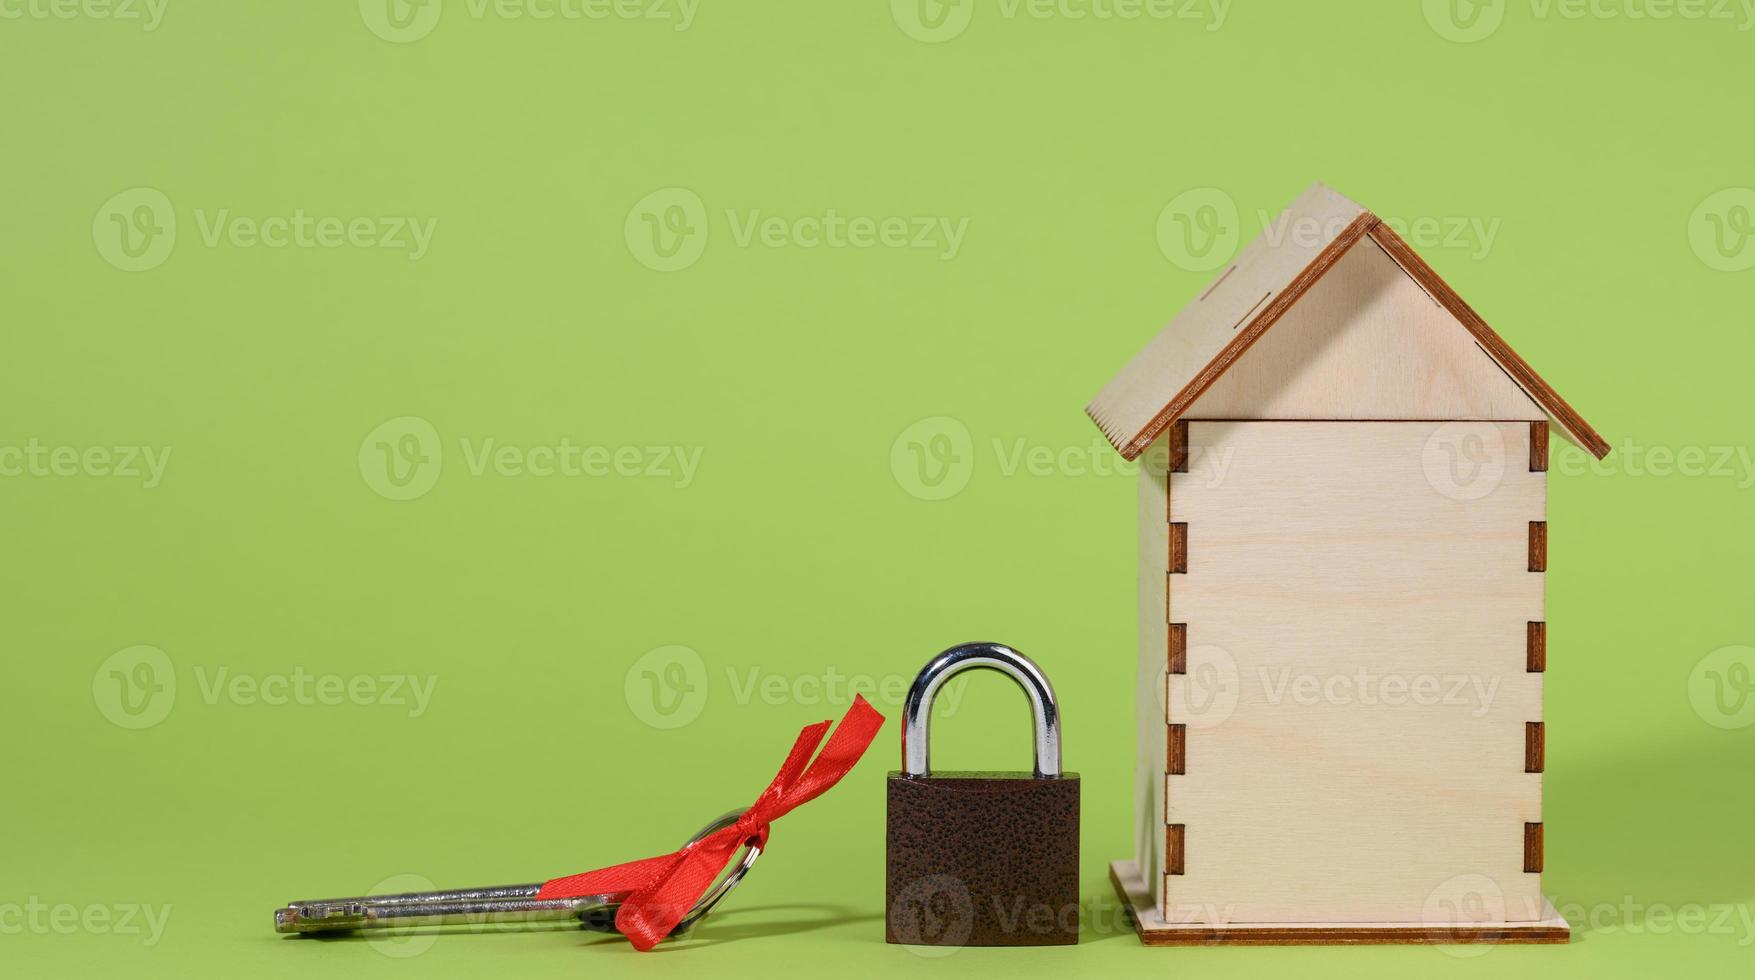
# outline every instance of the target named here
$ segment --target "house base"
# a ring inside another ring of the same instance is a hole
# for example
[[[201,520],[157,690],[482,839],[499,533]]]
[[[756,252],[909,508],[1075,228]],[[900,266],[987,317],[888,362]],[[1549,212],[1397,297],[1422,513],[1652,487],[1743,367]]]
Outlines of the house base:
[[[1543,919],[1531,922],[1440,925],[1424,922],[1358,923],[1247,923],[1223,925],[1202,922],[1170,923],[1163,919],[1134,861],[1111,861],[1110,878],[1144,946],[1221,945],[1352,945],[1375,944],[1553,944],[1570,942],[1570,927],[1563,917],[1545,900]]]

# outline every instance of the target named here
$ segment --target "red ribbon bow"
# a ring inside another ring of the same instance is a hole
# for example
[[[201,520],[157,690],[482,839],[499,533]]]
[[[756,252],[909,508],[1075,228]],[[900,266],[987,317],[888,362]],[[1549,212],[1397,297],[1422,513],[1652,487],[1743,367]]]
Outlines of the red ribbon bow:
[[[832,723],[826,720],[803,728],[776,777],[738,821],[675,852],[545,882],[536,898],[547,899],[606,894],[623,895],[615,926],[638,950],[648,951],[664,939],[715,880],[744,842],[753,839],[765,847],[771,822],[830,789],[855,765],[884,722],[884,717],[858,695],[819,755],[810,759]]]

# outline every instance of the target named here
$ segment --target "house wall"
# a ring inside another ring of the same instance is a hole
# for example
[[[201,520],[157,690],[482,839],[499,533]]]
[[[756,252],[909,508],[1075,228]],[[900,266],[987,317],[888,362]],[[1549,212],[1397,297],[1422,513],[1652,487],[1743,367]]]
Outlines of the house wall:
[[[1541,408],[1479,347],[1471,334],[1368,236],[1353,245],[1297,303],[1192,404],[1185,419],[1487,419],[1536,420],[1546,418]]]
[[[1541,917],[1540,872],[1527,870],[1526,827],[1535,826],[1534,868],[1540,869],[1542,675],[1531,649],[1543,621],[1543,578],[1534,555],[1535,524],[1544,531],[1546,426],[1526,422],[1192,422],[1171,427],[1172,443],[1154,456],[1186,461],[1184,473],[1146,465],[1140,479],[1140,807],[1154,802],[1143,777],[1163,772],[1163,824],[1158,835],[1141,834],[1138,859],[1167,922],[1526,922]],[[1180,633],[1186,651],[1170,665],[1173,638]],[[1162,681],[1163,712],[1148,688]],[[1179,842],[1182,867],[1166,866]]]
[[[1168,436],[1162,436],[1141,456],[1138,481],[1139,561],[1137,581],[1139,600],[1136,712],[1138,728],[1136,770],[1135,859],[1156,905],[1162,906],[1163,851],[1165,834],[1166,710],[1164,701],[1168,639],[1167,612],[1168,486],[1167,478]]]

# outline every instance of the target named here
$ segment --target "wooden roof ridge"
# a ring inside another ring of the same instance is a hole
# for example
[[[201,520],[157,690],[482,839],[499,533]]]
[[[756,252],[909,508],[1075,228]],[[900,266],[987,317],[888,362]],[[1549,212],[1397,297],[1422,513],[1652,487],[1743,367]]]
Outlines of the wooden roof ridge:
[[[1280,215],[1277,236],[1264,229],[1220,274],[1126,365],[1087,406],[1085,410],[1124,459],[1135,459],[1326,274],[1348,250],[1367,236],[1471,334],[1483,350],[1537,403],[1571,440],[1600,460],[1611,446],[1391,228],[1370,211],[1320,184],[1314,184]],[[1301,223],[1313,223],[1319,234],[1300,237]]]

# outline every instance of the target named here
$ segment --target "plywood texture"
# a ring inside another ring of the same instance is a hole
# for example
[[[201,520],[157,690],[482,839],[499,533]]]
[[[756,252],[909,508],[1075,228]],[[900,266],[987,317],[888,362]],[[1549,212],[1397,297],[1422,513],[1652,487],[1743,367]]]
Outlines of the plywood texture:
[[[1137,746],[1136,773],[1135,852],[1137,865],[1151,869],[1154,881],[1164,869],[1164,781],[1166,769],[1167,731],[1163,694],[1170,649],[1170,632],[1167,621],[1166,569],[1168,565],[1167,482],[1168,439],[1163,439],[1143,456],[1138,479],[1138,524],[1140,531],[1137,584],[1139,609],[1136,693]]]
[[[1276,220],[1275,225],[1240,250],[1234,261],[1168,323],[1091,402],[1087,411],[1117,449],[1132,460],[1274,320],[1316,279],[1333,259],[1367,231],[1370,215],[1362,206],[1317,183],[1306,190]]]
[[[1167,618],[1187,624],[1186,674],[1166,676],[1167,723],[1186,724],[1185,775],[1165,775],[1166,823],[1184,825],[1184,874],[1163,880],[1162,915],[1173,922],[1198,914],[1223,923],[1395,923],[1419,921],[1433,898],[1462,881],[1489,920],[1527,923],[1543,916],[1539,875],[1524,873],[1524,826],[1541,820],[1541,774],[1526,772],[1526,723],[1542,720],[1542,674],[1528,671],[1528,623],[1544,621],[1543,575],[1528,572],[1528,524],[1544,519],[1545,475],[1528,471],[1531,428],[1527,422],[1189,422],[1189,471],[1169,476],[1169,518],[1188,525],[1187,573],[1174,576]],[[1166,757],[1160,735],[1151,748],[1160,765]]]
[[[1368,239],[1348,250],[1294,307],[1188,409],[1186,419],[1542,419],[1544,411],[1490,358],[1458,321],[1419,286],[1383,250]]]
[[[1602,459],[1610,445],[1411,248],[1369,211],[1319,183],[1308,189],[1139,352],[1087,405],[1087,412],[1123,457],[1133,460],[1168,426],[1185,417],[1220,418],[1531,419],[1532,410],[1547,414],[1571,441]],[[1213,394],[1230,373],[1258,358],[1260,342],[1289,325],[1294,336],[1276,341],[1260,364]],[[1466,357],[1465,342],[1499,371],[1498,380],[1482,374],[1481,362]],[[1443,339],[1433,326],[1454,326],[1459,336]],[[1389,275],[1389,266],[1400,271],[1405,283]]]
[[[1540,915],[1530,922],[1508,923],[1475,920],[1468,914],[1456,914],[1457,907],[1436,904],[1420,921],[1367,923],[1226,924],[1197,919],[1168,922],[1153,904],[1151,894],[1136,863],[1118,860],[1110,864],[1110,879],[1144,946],[1236,945],[1358,945],[1381,944],[1549,944],[1570,942],[1570,927],[1563,917],[1545,900]]]
[[[1501,337],[1415,251],[1388,226],[1378,222],[1369,229],[1370,239],[1387,253],[1439,303],[1448,309],[1505,371],[1541,405],[1570,441],[1600,460],[1611,450],[1608,442],[1544,379]]]

